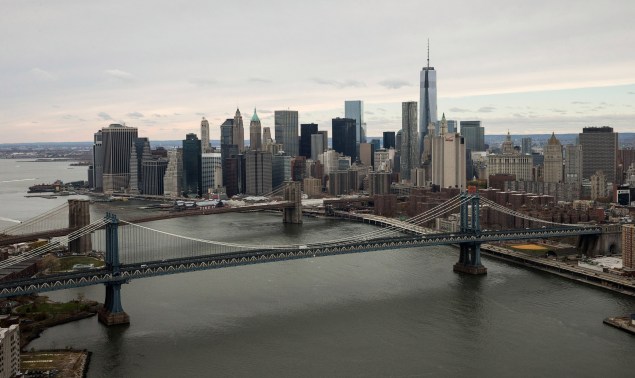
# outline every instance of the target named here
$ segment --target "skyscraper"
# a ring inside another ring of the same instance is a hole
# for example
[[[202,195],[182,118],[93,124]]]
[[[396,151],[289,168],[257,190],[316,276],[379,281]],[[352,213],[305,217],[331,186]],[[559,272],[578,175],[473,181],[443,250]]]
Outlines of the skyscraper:
[[[94,158],[101,161],[94,161],[94,167],[101,167],[101,180],[98,176],[95,180],[96,185],[101,181],[104,193],[111,193],[115,191],[122,191],[129,187],[130,173],[130,162],[131,152],[134,147],[134,142],[137,138],[137,128],[124,126],[119,124],[112,124],[95,134]],[[95,169],[95,174],[100,173]]]
[[[401,162],[401,177],[407,180],[411,180],[411,170],[417,167],[420,158],[419,149],[419,138],[417,130],[417,102],[402,102],[402,123]]]
[[[395,134],[394,130],[390,132],[383,132],[383,148],[388,149],[392,147],[392,148],[396,148]]]
[[[261,122],[256,112],[256,110],[254,107],[254,113],[251,119],[250,124],[250,150],[262,150]]]
[[[563,182],[563,164],[562,145],[556,137],[554,132],[552,135],[548,141],[548,143],[544,148],[544,182],[551,183],[559,183]]]
[[[143,186],[143,174],[142,167],[143,161],[150,160],[152,156],[150,144],[148,138],[142,137],[136,139],[134,147],[131,151],[130,166],[130,175],[129,188],[131,193],[146,193]]]
[[[432,137],[431,143],[432,155],[432,184],[436,184],[443,188],[448,187],[457,187],[462,189],[466,189],[466,147],[463,137],[456,133],[451,133],[447,132],[447,123],[445,119],[445,115],[443,115],[440,125],[439,135]]]
[[[323,135],[318,133],[317,134],[313,134],[309,137],[311,137],[311,157],[310,157],[313,161],[318,160],[320,154],[324,152],[325,148]]]
[[[602,171],[608,182],[615,183],[617,163],[618,135],[611,127],[605,126],[603,127],[587,127],[583,128],[583,132],[579,134],[579,139],[583,154],[582,156],[583,178],[589,178],[598,171]]]
[[[574,183],[581,186],[582,176],[582,145],[567,145],[565,148],[565,166],[564,179],[566,183]]]
[[[209,122],[203,116],[201,123],[201,141],[202,149],[203,153],[208,152],[210,149],[210,141],[209,126]]]
[[[202,153],[202,187],[203,193],[207,193],[216,189],[222,185],[222,154],[217,152],[211,153]]]
[[[234,119],[229,118],[225,120],[223,124],[221,124],[220,129],[220,133],[221,137],[220,141],[221,145],[231,145],[235,144],[234,142],[233,133],[234,133],[233,129]]]
[[[429,40],[428,43],[428,47],[427,66],[422,68],[420,75],[420,88],[419,135],[418,148],[421,154],[423,151],[423,138],[427,135],[429,123],[437,124],[437,98],[436,75],[435,68],[430,66],[429,51]]]
[[[243,119],[241,114],[238,108],[237,108],[234,119],[233,126],[232,134],[233,138],[233,144],[238,145],[239,152],[243,152],[245,150],[244,145],[244,130]]]
[[[147,159],[142,161],[142,181],[143,193],[149,195],[164,195],[164,183],[165,175],[168,164],[167,159],[161,158],[156,159]]]
[[[317,134],[318,130],[318,125],[314,123],[308,124],[301,124],[300,141],[300,147],[299,154],[306,157],[307,159],[311,158],[312,153],[311,148],[311,137],[313,134]]]
[[[182,141],[183,153],[184,179],[184,191],[191,196],[202,196],[202,154],[200,141],[195,134],[190,133],[186,135],[186,139]]]
[[[460,121],[460,133],[463,137],[465,141],[466,148],[472,151],[472,152],[483,151],[485,150],[484,145],[484,127],[481,126],[481,121]]]
[[[164,177],[164,196],[179,197],[182,195],[183,171],[183,149],[168,150],[168,159],[169,159],[166,171]]]
[[[532,141],[531,137],[523,137],[521,140],[521,153],[523,154],[527,154],[531,155],[532,153]]]
[[[350,157],[353,162],[357,159],[357,146],[355,137],[356,135],[356,124],[354,119],[344,118],[336,118],[332,120],[332,135],[333,149],[338,152]]]
[[[272,154],[268,152],[264,151],[251,150],[246,153],[246,189],[245,193],[249,195],[260,195],[270,193],[272,190]]]
[[[355,119],[355,141],[358,149],[360,143],[366,143],[366,125],[364,121],[364,110],[363,101],[359,100],[355,100],[353,101],[345,101],[345,118],[351,119]]]
[[[290,156],[297,156],[299,153],[298,128],[298,111],[282,110],[280,111],[275,111],[274,114],[275,123],[274,127],[276,143],[282,144],[285,152]]]

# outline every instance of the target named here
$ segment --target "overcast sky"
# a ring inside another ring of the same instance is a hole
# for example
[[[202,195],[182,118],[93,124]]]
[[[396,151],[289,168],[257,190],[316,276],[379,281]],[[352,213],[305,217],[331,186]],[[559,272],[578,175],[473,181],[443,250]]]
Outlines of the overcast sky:
[[[239,107],[248,121],[256,106],[264,126],[273,127],[273,110],[298,109],[301,123],[315,122],[330,133],[332,117],[343,116],[345,100],[364,100],[369,136],[401,128],[401,101],[419,101],[419,72],[425,64],[427,37],[431,45],[431,64],[437,71],[439,117],[444,111],[448,119],[481,119],[487,134],[505,133],[580,132],[583,126],[611,125],[619,132],[635,132],[635,1],[434,1],[242,1],[138,1],[0,0],[0,143],[48,141],[90,141],[95,131],[117,121],[139,128],[139,134],[155,140],[182,139],[187,132],[199,132],[202,115],[210,121],[212,139],[219,139],[219,125]]]

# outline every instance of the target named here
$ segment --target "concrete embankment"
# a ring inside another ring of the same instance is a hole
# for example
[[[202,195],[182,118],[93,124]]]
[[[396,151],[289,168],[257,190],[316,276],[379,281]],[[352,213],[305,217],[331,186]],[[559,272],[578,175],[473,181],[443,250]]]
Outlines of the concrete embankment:
[[[611,274],[599,272],[594,272],[572,265],[562,262],[544,258],[529,256],[525,254],[489,244],[482,244],[481,249],[483,256],[494,258],[505,261],[544,271],[586,284],[617,292],[631,296],[635,296],[635,282],[628,278],[616,276]]]

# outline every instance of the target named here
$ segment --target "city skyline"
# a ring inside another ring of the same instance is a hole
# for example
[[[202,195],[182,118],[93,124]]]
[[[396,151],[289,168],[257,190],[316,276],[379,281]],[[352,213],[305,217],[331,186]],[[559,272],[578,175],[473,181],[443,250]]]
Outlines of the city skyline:
[[[435,12],[425,12],[431,5],[405,1],[398,11],[392,4],[377,4],[361,11],[355,4],[337,4],[338,13],[328,3],[303,5],[283,1],[271,4],[223,4],[217,13],[218,4],[191,2],[187,6],[138,2],[133,6],[116,2],[106,4],[6,4],[3,22],[5,52],[0,74],[5,89],[0,95],[0,130],[3,143],[73,141],[90,141],[95,129],[122,122],[139,129],[152,140],[176,140],[191,132],[199,133],[201,116],[210,121],[210,139],[219,140],[221,123],[232,116],[236,107],[257,108],[263,127],[274,127],[273,110],[298,110],[300,123],[315,123],[329,127],[331,118],[344,117],[344,100],[363,100],[369,137],[401,129],[401,102],[419,100],[419,74],[426,61],[426,41],[430,38],[430,64],[437,71],[438,111],[453,120],[481,120],[488,134],[504,134],[508,128],[516,135],[539,133],[579,133],[583,127],[609,125],[619,132],[635,132],[635,73],[632,69],[635,53],[629,48],[635,41],[629,18],[635,5],[625,1],[607,7],[598,3],[577,4],[574,14],[570,4],[492,5],[499,12],[492,18],[489,10],[463,1],[435,5]],[[323,20],[319,32],[303,27],[302,17],[280,17],[279,10]],[[343,29],[346,18],[358,13],[362,16],[355,30]],[[216,36],[201,32],[207,24],[234,32]],[[235,20],[225,14],[240,14],[246,22],[240,28],[228,28]],[[347,47],[355,41],[359,48],[353,52]],[[388,29],[376,26],[397,25]]]

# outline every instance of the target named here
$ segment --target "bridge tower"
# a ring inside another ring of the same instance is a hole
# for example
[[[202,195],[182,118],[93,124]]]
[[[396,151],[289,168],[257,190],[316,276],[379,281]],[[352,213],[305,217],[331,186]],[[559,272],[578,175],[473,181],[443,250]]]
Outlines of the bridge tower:
[[[461,193],[460,220],[460,232],[464,235],[474,235],[478,236],[481,232],[479,219],[480,215],[480,206],[478,193]],[[464,242],[459,244],[460,250],[459,261],[453,266],[453,271],[462,273],[466,273],[476,275],[487,274],[487,269],[481,264],[480,249],[480,242]]]
[[[106,257],[105,255],[106,268],[111,272],[113,279],[112,281],[105,283],[106,293],[104,305],[98,310],[98,318],[100,322],[108,326],[113,325],[126,324],[130,323],[129,315],[123,311],[121,300],[121,285],[126,282],[120,276],[120,268],[118,242],[118,220],[115,214],[107,213],[106,217],[109,218],[109,222],[106,226]]]
[[[284,190],[284,199],[293,203],[295,205],[292,207],[283,209],[283,223],[302,224],[302,198],[301,187],[300,182],[290,181],[292,182],[288,182]]]
[[[68,225],[70,229],[80,229],[90,224],[89,200],[84,200],[70,199],[68,202]],[[90,252],[92,248],[91,235],[89,234],[69,242],[69,251],[77,253],[86,253]]]

